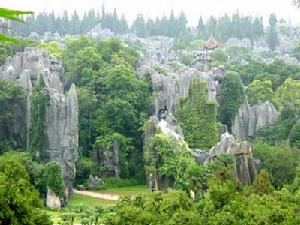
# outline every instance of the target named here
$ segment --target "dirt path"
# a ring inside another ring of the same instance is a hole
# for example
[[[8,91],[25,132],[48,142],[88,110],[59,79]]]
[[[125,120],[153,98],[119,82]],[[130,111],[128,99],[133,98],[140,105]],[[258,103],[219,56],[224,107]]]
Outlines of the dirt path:
[[[96,192],[88,191],[79,191],[75,189],[73,189],[73,193],[76,194],[92,197],[106,200],[116,201],[118,200],[120,196],[116,195],[109,194],[105,194]]]

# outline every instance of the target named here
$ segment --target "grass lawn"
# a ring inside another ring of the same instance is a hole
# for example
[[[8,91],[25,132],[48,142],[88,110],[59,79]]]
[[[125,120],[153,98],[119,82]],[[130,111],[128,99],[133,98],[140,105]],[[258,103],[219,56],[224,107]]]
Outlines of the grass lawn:
[[[115,204],[116,201],[104,200],[96,198],[85,196],[80,195],[76,194],[73,194],[69,201],[67,205],[64,209],[64,211],[68,211],[68,208],[71,208],[77,206],[92,207],[92,208],[96,206],[104,206]],[[54,224],[56,224],[61,221],[61,219],[60,215],[65,212],[61,211],[57,211],[48,209],[45,209],[46,213],[50,216],[51,220]],[[75,218],[75,222],[77,223],[81,222],[80,221],[78,214]]]
[[[100,193],[113,194],[121,196],[127,196],[125,195],[134,196],[136,195],[150,193],[148,186],[142,185],[138,185],[140,186],[123,187],[119,188],[111,188],[99,191],[96,191]]]
[[[107,200],[85,196],[77,194],[73,194],[69,200],[68,204],[67,205],[64,209],[64,211],[69,211],[67,210],[77,206],[92,207],[92,208],[96,206],[104,206],[112,205],[116,203],[116,201]],[[98,192],[102,193],[119,195],[120,196],[135,196],[141,194],[149,193],[150,191],[149,192],[148,186],[144,186],[139,186],[126,187],[118,188],[112,188],[104,190],[98,191]],[[64,212],[60,211],[57,211],[46,209],[45,210],[50,217],[54,224],[57,224],[61,219],[60,215]],[[79,223],[79,217],[76,217],[76,222]]]
[[[107,200],[96,198],[86,196],[75,194],[73,194],[68,203],[67,207],[79,206],[81,205],[91,207],[99,206],[99,205],[103,206],[113,204],[115,203],[115,201]]]

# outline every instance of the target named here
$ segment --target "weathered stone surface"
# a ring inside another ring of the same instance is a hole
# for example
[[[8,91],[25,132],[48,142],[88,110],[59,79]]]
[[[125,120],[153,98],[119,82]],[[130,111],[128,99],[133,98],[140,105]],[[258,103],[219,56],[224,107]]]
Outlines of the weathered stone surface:
[[[151,76],[152,86],[153,91],[158,94],[155,100],[155,115],[159,117],[159,111],[165,109],[170,112],[174,112],[175,107],[179,104],[180,99],[188,97],[188,92],[190,85],[193,80],[197,78],[202,80],[207,83],[208,93],[208,100],[216,100],[217,93],[218,87],[218,81],[215,74],[211,73],[201,72],[191,68],[187,68],[176,73],[168,73],[167,75],[161,74],[156,73]]]
[[[102,175],[106,177],[119,177],[121,172],[120,165],[120,154],[119,156],[120,148],[120,141],[117,137],[111,142],[113,143],[99,146],[97,150],[93,151],[93,155],[92,157],[94,162],[95,162],[103,167]]]
[[[46,113],[44,143],[44,149],[41,150],[47,153],[46,157],[42,159],[44,162],[53,161],[57,161],[61,163],[66,185],[69,192],[72,192],[72,184],[75,177],[75,162],[77,159],[78,137],[78,103],[75,85],[71,85],[69,92],[65,96],[63,86],[59,79],[63,73],[63,69],[62,62],[50,56],[43,50],[36,48],[26,48],[24,52],[19,52],[13,57],[8,58],[5,65],[0,68],[0,76],[6,79],[14,80],[20,83],[28,92],[28,96],[26,102],[22,105],[17,107],[18,114],[14,128],[20,132],[19,136],[26,140],[22,148],[28,148],[29,136],[29,129],[31,125],[30,116],[30,94],[38,76],[42,76],[50,98]]]
[[[278,111],[276,109],[272,103],[266,102],[264,103],[259,103],[253,106],[250,106],[250,105],[246,103],[240,106],[239,110],[233,122],[231,130],[233,134],[240,138],[244,140],[246,140],[250,137],[255,137],[256,131],[261,128],[263,128],[269,125],[274,123],[277,119],[279,115]]]
[[[234,136],[228,133],[223,133],[225,134],[221,135],[220,141],[217,145],[213,147],[207,152],[199,150],[191,150],[198,163],[203,164],[209,163],[222,154],[231,154],[235,156],[235,173],[236,177],[240,180],[242,184],[247,185],[252,183],[257,173],[258,165],[257,161],[253,159],[252,152],[252,148],[250,143],[246,141],[238,142],[235,140]]]
[[[173,113],[169,113],[167,117],[165,119],[161,119],[158,124],[157,126],[161,131],[161,132],[166,134],[172,138],[179,141],[183,141],[184,138],[182,130],[180,126],[177,122],[176,118],[171,114]]]
[[[48,187],[47,189],[46,206],[51,209],[56,210],[62,209],[61,208],[61,202],[59,197]]]
[[[65,184],[71,193],[73,185],[73,181],[75,178],[75,163],[77,159],[78,137],[78,104],[76,90],[73,84],[67,95],[57,93],[54,89],[49,89],[50,101],[47,108],[45,126],[45,150],[48,154],[50,161],[57,161],[61,163],[65,180]]]
[[[93,190],[97,188],[98,188],[101,183],[101,179],[96,176],[97,177],[95,177],[91,175],[89,175],[88,184],[88,188],[89,190]]]

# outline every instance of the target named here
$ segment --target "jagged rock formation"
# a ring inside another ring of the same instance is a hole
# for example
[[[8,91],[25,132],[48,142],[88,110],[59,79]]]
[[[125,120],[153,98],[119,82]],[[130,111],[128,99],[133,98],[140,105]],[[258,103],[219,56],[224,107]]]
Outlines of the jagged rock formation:
[[[182,141],[184,140],[184,136],[181,128],[174,116],[170,113],[164,118],[159,121],[158,117],[154,116],[150,117],[150,118],[146,123],[144,127],[144,149],[149,145],[150,141],[150,140],[156,133],[161,132],[169,136],[175,140],[178,141]]]
[[[208,100],[216,100],[218,88],[218,84],[219,74],[211,72],[209,73],[204,72],[200,72],[194,69],[190,68],[185,68],[184,70],[173,73],[168,73],[167,75],[161,74],[156,73],[151,75],[152,88],[155,93],[157,93],[157,97],[155,100],[155,115],[159,117],[160,111],[163,110],[167,110],[170,112],[174,112],[175,107],[180,103],[180,99],[188,97],[188,92],[190,85],[193,80],[197,78],[206,81],[208,90]]]
[[[237,142],[234,137],[234,136],[228,133],[224,133],[221,137],[220,141],[217,145],[213,147],[207,152],[199,150],[192,150],[192,152],[199,164],[205,164],[211,162],[215,158],[222,154],[231,154],[235,156],[235,173],[236,177],[240,180],[242,184],[247,185],[252,183],[257,173],[258,165],[257,161],[253,158],[252,153],[252,149],[251,144],[247,141]]]
[[[46,112],[46,119],[44,123],[44,147],[41,151],[46,152],[46,156],[43,162],[53,161],[57,161],[61,163],[65,182],[69,193],[72,192],[72,184],[75,177],[75,163],[77,159],[78,135],[78,103],[75,85],[73,85],[65,96],[64,89],[60,79],[63,73],[62,62],[50,56],[43,50],[36,48],[26,48],[24,52],[17,53],[16,56],[8,58],[5,65],[0,68],[0,74],[3,78],[18,81],[28,92],[28,96],[25,103],[17,109],[17,118],[14,126],[24,128],[19,130],[21,137],[26,137],[26,140],[23,140],[22,147],[28,149],[29,143],[29,130],[32,123],[30,120],[30,97],[32,89],[36,82],[38,76],[42,76],[45,83],[45,87],[49,95],[49,101]]]
[[[269,125],[274,123],[277,119],[279,115],[278,111],[276,109],[272,103],[266,102],[264,103],[259,103],[252,106],[246,103],[240,106],[239,110],[233,122],[231,129],[232,133],[243,140],[247,140],[250,137],[255,137],[256,131],[261,128],[263,128]]]
[[[226,133],[222,134],[219,142],[208,151],[204,151],[197,149],[190,149],[196,160],[200,164],[206,164],[212,161],[217,157],[222,154],[230,154],[234,155],[236,163],[235,164],[235,173],[236,177],[240,180],[242,184],[247,185],[252,183],[257,173],[258,167],[257,161],[253,158],[252,153],[252,149],[251,144],[247,141],[237,142],[233,135]],[[167,120],[163,119],[160,122],[157,117],[153,116],[150,119],[146,124],[145,128],[144,139],[144,149],[149,145],[150,140],[157,132],[161,132],[169,136],[175,140],[180,142],[185,140],[183,135],[182,135],[180,126],[173,119],[173,125],[171,126],[165,121],[173,118],[172,114],[167,116]],[[153,176],[151,180],[155,185],[162,182],[153,181]]]

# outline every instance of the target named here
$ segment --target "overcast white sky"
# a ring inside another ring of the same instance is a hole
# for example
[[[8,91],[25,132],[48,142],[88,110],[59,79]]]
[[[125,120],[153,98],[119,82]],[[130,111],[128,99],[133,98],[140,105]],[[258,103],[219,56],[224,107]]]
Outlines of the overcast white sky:
[[[119,15],[123,13],[130,22],[135,18],[137,14],[141,13],[148,17],[153,18],[157,16],[169,15],[169,13],[172,8],[177,15],[181,10],[185,12],[188,18],[190,25],[196,25],[201,14],[205,18],[211,15],[220,16],[226,12],[230,14],[238,9],[242,15],[264,16],[266,19],[273,11],[278,17],[283,18],[287,21],[291,19],[292,23],[300,23],[300,9],[298,9],[292,5],[292,0],[1,0],[0,7],[12,8],[26,10],[31,10],[35,12],[50,11],[54,10],[55,13],[60,13],[64,10],[68,10],[70,12],[76,10],[81,14],[86,10],[93,8],[101,10],[103,2],[107,10],[117,9]]]

